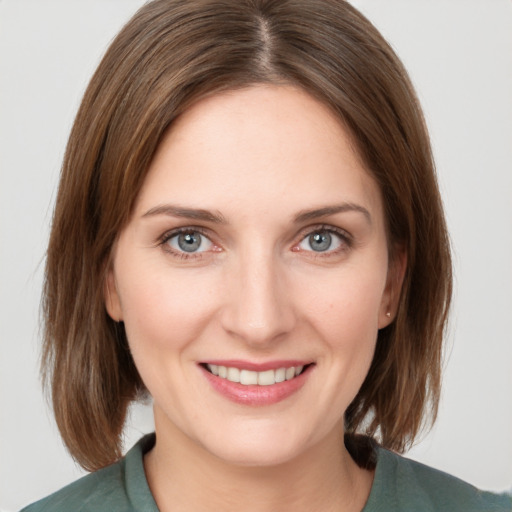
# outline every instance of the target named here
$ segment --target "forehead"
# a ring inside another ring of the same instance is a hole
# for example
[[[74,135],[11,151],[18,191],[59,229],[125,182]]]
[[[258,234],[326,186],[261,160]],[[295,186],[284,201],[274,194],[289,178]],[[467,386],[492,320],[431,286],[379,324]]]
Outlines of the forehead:
[[[139,197],[138,209],[151,208],[159,203],[178,202],[197,207],[217,209],[242,206],[262,214],[280,205],[294,209],[344,201],[355,201],[380,212],[381,208],[380,192],[375,182],[363,165],[347,130],[329,108],[300,89],[289,86],[268,86],[261,85],[220,94],[201,100],[183,114],[171,127],[160,144]]]

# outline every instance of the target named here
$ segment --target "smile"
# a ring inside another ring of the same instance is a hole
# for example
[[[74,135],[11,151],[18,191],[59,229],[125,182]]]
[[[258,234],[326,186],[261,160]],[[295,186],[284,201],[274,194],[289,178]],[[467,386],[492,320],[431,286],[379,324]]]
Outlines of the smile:
[[[262,363],[255,363],[247,361],[218,360],[199,364],[203,374],[214,391],[230,401],[246,406],[257,407],[266,406],[278,403],[297,393],[306,384],[316,365],[314,362],[294,360],[285,360]]]
[[[291,380],[298,376],[303,372],[304,367],[303,365],[287,367],[283,367],[276,369],[271,369],[263,371],[254,371],[219,365],[211,364],[206,364],[207,370],[214,375],[234,383],[239,383],[246,386],[252,385],[269,386],[279,383]]]

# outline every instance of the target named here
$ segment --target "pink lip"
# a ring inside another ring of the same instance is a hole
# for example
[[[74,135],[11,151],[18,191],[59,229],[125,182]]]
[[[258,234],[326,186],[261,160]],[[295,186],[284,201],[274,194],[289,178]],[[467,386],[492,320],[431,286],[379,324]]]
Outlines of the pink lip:
[[[306,382],[314,365],[310,365],[298,376],[290,380],[268,386],[250,385],[242,385],[214,375],[201,365],[200,367],[203,373],[215,391],[216,391],[231,401],[239,404],[251,406],[262,406],[275,404],[287,398],[301,389]],[[223,366],[229,366],[256,371],[264,371],[268,369],[274,369],[293,366],[300,366],[300,364],[292,364],[288,361],[284,364],[275,365],[276,361],[263,365],[263,369],[259,370],[254,370],[255,366],[261,369],[262,365],[243,365],[238,362],[230,361],[230,364],[217,363]],[[214,361],[209,364],[217,364]]]

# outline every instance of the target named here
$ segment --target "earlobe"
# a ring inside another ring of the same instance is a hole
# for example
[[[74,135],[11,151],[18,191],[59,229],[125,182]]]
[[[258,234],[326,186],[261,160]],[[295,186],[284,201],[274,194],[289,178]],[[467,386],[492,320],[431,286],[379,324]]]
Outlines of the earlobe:
[[[390,260],[386,285],[381,304],[379,315],[379,329],[383,328],[391,324],[394,320],[396,316],[407,265],[407,253],[404,247],[395,250],[392,260]]]
[[[109,315],[115,322],[119,322],[123,320],[122,310],[115,280],[115,276],[112,267],[108,271],[104,284],[104,297],[106,310]]]

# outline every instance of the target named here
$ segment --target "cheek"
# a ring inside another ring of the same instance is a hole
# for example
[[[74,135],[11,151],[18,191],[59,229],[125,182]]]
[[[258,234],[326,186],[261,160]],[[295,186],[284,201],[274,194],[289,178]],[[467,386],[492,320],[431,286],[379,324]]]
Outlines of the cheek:
[[[360,269],[345,268],[331,274],[324,279],[309,279],[307,284],[295,292],[302,297],[304,308],[308,310],[308,315],[318,328],[330,333],[334,336],[349,339],[366,334],[372,339],[377,336],[379,315],[385,284],[385,271],[372,270],[364,267]]]
[[[185,346],[196,338],[204,323],[215,311],[215,301],[214,287],[205,276],[191,276],[149,266],[139,265],[136,277],[119,284],[119,289],[127,337],[134,356],[143,348],[150,353],[165,348],[177,348]]]
[[[366,269],[341,271],[322,284],[319,280],[310,283],[310,291],[308,316],[309,322],[314,328],[314,334],[322,341],[324,348],[322,357],[328,375],[324,378],[328,388],[335,390],[330,400],[338,405],[338,410],[344,410],[354,398],[367,375],[374,354],[377,338],[379,313],[383,290],[385,286],[385,272],[372,271],[367,266]]]

